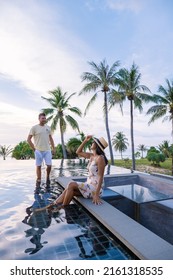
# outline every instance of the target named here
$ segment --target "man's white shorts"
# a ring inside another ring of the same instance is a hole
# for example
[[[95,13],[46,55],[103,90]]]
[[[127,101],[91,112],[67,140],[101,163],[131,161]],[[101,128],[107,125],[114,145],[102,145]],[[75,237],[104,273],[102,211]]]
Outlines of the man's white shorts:
[[[45,151],[43,151],[35,150],[34,155],[35,153],[36,166],[41,166],[43,162],[44,159],[46,165],[52,165],[52,155],[51,150]]]

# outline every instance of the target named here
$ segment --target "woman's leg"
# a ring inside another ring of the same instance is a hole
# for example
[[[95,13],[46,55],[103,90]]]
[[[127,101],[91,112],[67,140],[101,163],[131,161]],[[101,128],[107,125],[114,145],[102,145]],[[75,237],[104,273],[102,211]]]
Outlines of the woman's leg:
[[[62,203],[64,205],[68,205],[70,203],[74,196],[80,195],[80,191],[78,189],[78,184],[75,182],[70,182],[66,189],[63,192],[56,200],[54,205]]]
[[[35,212],[37,212],[42,211],[47,209],[48,211],[52,211],[57,204],[57,208],[60,209],[61,207],[69,204],[74,196],[78,196],[81,195],[81,194],[78,188],[78,184],[75,182],[70,182],[66,189],[62,192],[62,193],[54,202],[49,205],[42,208],[36,209]]]

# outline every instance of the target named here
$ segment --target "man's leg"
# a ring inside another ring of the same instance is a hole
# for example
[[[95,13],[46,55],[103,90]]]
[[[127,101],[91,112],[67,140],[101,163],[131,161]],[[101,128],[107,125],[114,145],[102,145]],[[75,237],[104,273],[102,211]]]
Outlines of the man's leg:
[[[40,151],[36,150],[35,152],[36,168],[36,173],[37,177],[36,182],[36,186],[39,187],[41,183],[41,167],[43,159],[42,155]]]
[[[47,165],[46,173],[47,171],[46,178],[46,184],[50,184],[50,175],[51,169],[51,165]]]
[[[41,182],[41,166],[36,166],[36,169],[37,181]]]
[[[46,184],[49,185],[50,185],[50,175],[52,164],[52,155],[51,151],[46,151],[44,154],[44,159],[47,166],[46,173]]]

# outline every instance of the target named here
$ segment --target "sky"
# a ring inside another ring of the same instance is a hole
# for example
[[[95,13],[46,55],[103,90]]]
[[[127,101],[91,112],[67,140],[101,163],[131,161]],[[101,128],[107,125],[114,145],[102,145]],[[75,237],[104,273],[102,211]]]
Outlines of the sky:
[[[30,128],[38,122],[38,115],[43,108],[50,106],[41,96],[48,97],[48,92],[60,86],[63,92],[77,93],[71,100],[71,105],[79,107],[84,112],[85,108],[93,93],[80,96],[78,94],[84,85],[81,80],[82,73],[87,71],[93,72],[88,62],[93,61],[98,64],[104,59],[110,67],[115,61],[120,60],[120,67],[130,69],[133,62],[138,65],[141,75],[141,83],[147,86],[153,93],[157,93],[159,84],[166,87],[166,79],[173,80],[172,65],[173,28],[173,0],[28,0],[0,0],[0,144],[13,147],[27,138]],[[148,126],[150,116],[146,116],[147,109],[154,104],[144,105],[142,114],[134,110],[134,128],[135,150],[137,150],[138,145],[143,144],[147,147],[160,145],[165,139],[171,142],[171,122],[163,123],[161,119]],[[80,118],[73,115],[79,123],[80,130],[86,134],[90,134],[107,139],[103,113],[103,95],[100,94],[98,99],[90,109],[85,117]],[[130,155],[130,126],[129,101],[123,104],[123,116],[118,106],[113,107],[109,112],[109,124],[111,139],[118,132],[123,132],[128,139],[129,147],[125,154]],[[76,137],[78,133],[69,127],[65,135],[65,142],[72,137]],[[56,144],[60,144],[60,134],[57,129],[53,136]],[[119,153],[114,151],[115,156]]]

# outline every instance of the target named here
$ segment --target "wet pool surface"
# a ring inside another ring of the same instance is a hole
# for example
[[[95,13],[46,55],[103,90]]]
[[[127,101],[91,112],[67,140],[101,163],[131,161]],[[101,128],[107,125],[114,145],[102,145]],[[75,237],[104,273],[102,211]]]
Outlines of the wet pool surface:
[[[61,187],[56,184],[52,181],[50,188],[46,188],[46,186],[43,182],[40,189],[36,189],[35,184],[35,165],[33,160],[23,161],[5,160],[7,161],[0,160],[0,166],[1,170],[0,191],[1,202],[0,203],[0,260],[31,260],[35,259],[40,260],[80,260],[84,259],[93,260],[120,260],[133,259],[133,256],[123,247],[95,220],[81,207],[77,204],[73,203],[57,212],[49,214],[45,211],[35,213],[31,209],[43,207],[53,201],[61,191]],[[53,166],[52,176],[66,175],[61,161],[54,161]],[[45,177],[45,167],[43,167],[42,177]],[[72,176],[69,170],[69,162],[67,167],[69,174],[68,176]],[[72,173],[75,169],[74,164],[72,161]]]

